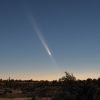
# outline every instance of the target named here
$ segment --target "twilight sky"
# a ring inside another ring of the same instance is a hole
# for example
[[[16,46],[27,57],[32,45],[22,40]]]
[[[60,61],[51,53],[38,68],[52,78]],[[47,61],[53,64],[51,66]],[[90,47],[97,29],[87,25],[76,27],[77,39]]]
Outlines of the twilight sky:
[[[98,78],[100,74],[100,1],[98,0],[0,0],[0,77],[6,79],[10,76],[11,78],[18,79],[32,79],[37,80],[46,79],[48,80],[57,79],[63,76],[65,71],[67,71],[73,73],[76,77],[80,79],[84,79],[88,77],[93,78]],[[52,54],[52,56],[48,55],[48,51],[45,47],[44,45],[45,44],[46,44]],[[41,39],[42,36],[42,41]]]

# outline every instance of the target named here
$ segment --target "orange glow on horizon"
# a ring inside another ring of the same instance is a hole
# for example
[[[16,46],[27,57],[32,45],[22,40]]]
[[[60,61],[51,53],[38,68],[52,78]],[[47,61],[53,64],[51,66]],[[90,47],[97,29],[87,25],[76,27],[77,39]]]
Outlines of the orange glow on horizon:
[[[15,79],[20,80],[31,80],[29,79],[36,80],[49,80],[50,81],[55,80],[59,80],[59,77],[60,79],[63,75],[64,77],[64,73],[51,73],[53,74],[47,73],[41,73],[35,74],[31,73],[25,74],[19,73],[15,73],[17,74],[2,74],[0,78],[3,79],[8,79],[10,77],[12,79],[13,79],[17,80]],[[84,80],[88,78],[90,78],[94,79],[95,78],[96,79],[100,77],[99,74],[99,72],[87,72],[83,73],[76,73],[73,75],[77,78],[76,79]]]

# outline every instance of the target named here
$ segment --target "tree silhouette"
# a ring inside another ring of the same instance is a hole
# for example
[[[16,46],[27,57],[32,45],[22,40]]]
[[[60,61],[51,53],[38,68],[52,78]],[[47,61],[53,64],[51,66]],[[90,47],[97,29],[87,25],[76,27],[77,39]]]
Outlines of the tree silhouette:
[[[60,81],[75,81],[76,79],[73,75],[73,74],[66,72],[65,71],[65,76],[63,76],[63,77],[58,80]]]

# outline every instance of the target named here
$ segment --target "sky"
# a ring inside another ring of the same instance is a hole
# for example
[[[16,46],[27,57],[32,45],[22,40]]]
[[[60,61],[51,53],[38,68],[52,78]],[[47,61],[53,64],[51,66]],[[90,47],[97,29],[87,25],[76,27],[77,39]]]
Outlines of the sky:
[[[94,78],[98,78],[100,75],[100,4],[99,6],[100,2],[99,0],[0,0],[0,78],[6,79],[10,77],[16,79],[22,79],[45,80],[55,80],[61,78],[64,74],[65,71],[67,71],[74,74],[74,76],[78,79]]]

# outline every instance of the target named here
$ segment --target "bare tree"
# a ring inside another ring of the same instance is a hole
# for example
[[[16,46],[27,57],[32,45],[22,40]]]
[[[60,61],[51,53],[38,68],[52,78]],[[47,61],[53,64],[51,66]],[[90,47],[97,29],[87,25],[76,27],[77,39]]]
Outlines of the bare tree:
[[[75,81],[76,79],[77,78],[73,76],[73,74],[66,72],[65,71],[65,76],[64,76],[58,80],[61,81]]]

